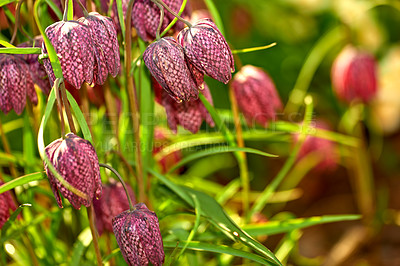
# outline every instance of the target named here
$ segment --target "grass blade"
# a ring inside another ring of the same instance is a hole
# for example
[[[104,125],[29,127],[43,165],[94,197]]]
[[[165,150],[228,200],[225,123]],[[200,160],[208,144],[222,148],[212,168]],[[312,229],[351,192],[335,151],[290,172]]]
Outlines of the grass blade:
[[[35,181],[41,180],[45,178],[44,172],[37,172],[35,173],[29,174],[19,177],[8,182],[0,186],[0,194],[19,186],[21,186],[30,182]]]

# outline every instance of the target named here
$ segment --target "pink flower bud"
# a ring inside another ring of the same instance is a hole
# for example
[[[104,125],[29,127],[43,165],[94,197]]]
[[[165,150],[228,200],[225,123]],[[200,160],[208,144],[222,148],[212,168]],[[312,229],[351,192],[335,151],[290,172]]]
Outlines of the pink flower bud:
[[[272,80],[266,72],[260,68],[249,65],[245,65],[234,77],[231,86],[234,91],[237,103],[240,109],[244,115],[248,124],[251,125],[254,121],[263,126],[267,126],[269,121],[275,119],[276,111],[282,108],[282,104],[274,84]]]
[[[374,57],[368,53],[356,49],[356,48],[349,45],[343,49],[335,60],[332,67],[331,76],[334,89],[337,95],[340,99],[349,103],[356,99],[360,100],[365,103],[370,101],[375,95],[377,90],[377,86],[376,63]]]

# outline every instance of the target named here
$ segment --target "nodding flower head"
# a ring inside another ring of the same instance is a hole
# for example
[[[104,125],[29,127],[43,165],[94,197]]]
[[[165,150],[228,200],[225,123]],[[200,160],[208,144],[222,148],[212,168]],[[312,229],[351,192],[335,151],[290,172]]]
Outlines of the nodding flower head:
[[[50,184],[58,205],[61,209],[63,207],[59,193],[69,200],[72,205],[75,209],[80,209],[82,204],[88,207],[91,205],[94,197],[98,198],[101,196],[102,188],[100,175],[98,158],[94,148],[90,142],[81,138],[73,133],[68,133],[64,139],[58,139],[49,144],[45,149],[45,151],[50,161],[61,176],[63,178],[71,185],[82,192],[87,195],[87,199],[82,198],[72,192],[62,185],[60,181],[55,178],[45,162],[45,168]]]
[[[198,95],[198,86],[185,60],[185,57],[183,49],[172,37],[166,37],[149,45],[143,55],[144,62],[153,76],[167,93],[178,102],[184,101],[188,101],[192,98],[197,99]]]
[[[129,205],[128,201],[126,197],[125,191],[121,183],[112,183],[102,187],[102,195],[100,199],[93,199],[93,205],[95,210],[96,218],[96,227],[100,235],[104,232],[102,231],[112,232],[112,218],[117,215],[124,211],[129,209]],[[135,203],[135,195],[131,187],[127,183],[127,188],[130,195],[131,200]]]
[[[10,216],[10,210],[14,212],[17,208],[13,201],[10,191],[6,191],[6,192],[0,194],[0,229],[1,229]],[[0,187],[4,183],[0,181]]]
[[[96,12],[90,12],[88,17],[78,19],[78,21],[88,26],[90,30],[93,43],[95,60],[94,65],[93,82],[91,83],[103,85],[109,73],[115,78],[120,69],[120,59],[119,46],[117,38],[117,33],[111,18],[103,16]]]
[[[94,64],[95,60],[94,47],[89,27],[81,22],[75,21],[59,21],[47,27],[45,32],[52,44],[58,56],[61,66],[64,79],[76,88],[79,89],[84,81],[89,84],[92,84],[93,80]],[[52,86],[55,80],[55,76],[49,59],[47,58],[43,60],[44,65],[50,79]],[[46,54],[47,52],[45,45],[43,43],[43,53]]]
[[[162,265],[165,257],[163,248],[163,244],[157,216],[154,212],[150,211],[144,203],[139,203],[134,206],[134,210],[125,211],[113,218],[112,224],[114,233],[122,254],[126,262],[130,265],[148,265],[149,262],[155,265]]]
[[[361,51],[354,47],[349,45],[342,50],[334,61],[331,72],[331,76],[334,90],[340,99],[349,103],[354,100],[360,100],[365,103],[369,102],[376,94],[377,90],[377,85],[376,62],[373,56],[367,52]]]
[[[252,124],[254,121],[263,126],[267,126],[269,121],[273,120],[276,115],[276,111],[282,107],[282,104],[273,81],[265,71],[260,68],[249,65],[245,65],[234,77],[231,86],[235,93],[235,97],[239,107],[245,117],[248,124]]]
[[[207,75],[226,84],[229,82],[232,77],[232,72],[234,72],[234,62],[232,52],[225,39],[217,27],[211,19],[206,18],[198,21],[190,27],[184,28],[177,37],[178,41],[182,46],[188,59],[198,70]]]
[[[27,95],[31,102],[36,105],[38,100],[30,70],[28,64],[18,55],[12,55],[0,54],[0,109],[6,114],[13,108],[17,114],[21,114],[26,104]]]

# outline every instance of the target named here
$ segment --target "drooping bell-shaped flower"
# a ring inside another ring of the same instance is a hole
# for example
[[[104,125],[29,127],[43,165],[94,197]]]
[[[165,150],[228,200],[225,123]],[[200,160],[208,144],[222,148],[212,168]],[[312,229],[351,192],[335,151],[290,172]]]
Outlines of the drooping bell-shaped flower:
[[[77,20],[81,22],[89,27],[94,47],[95,62],[94,63],[93,84],[103,85],[109,73],[115,78],[120,69],[120,59],[119,46],[117,38],[117,33],[114,24],[110,18],[103,16],[96,12],[90,12],[88,17],[82,17]]]
[[[45,149],[45,151],[50,161],[61,176],[71,185],[85,194],[88,199],[82,198],[76,195],[61,184],[54,176],[45,163],[45,168],[50,184],[58,205],[61,209],[63,207],[59,193],[69,200],[72,205],[75,209],[80,209],[82,204],[88,207],[91,205],[94,197],[98,198],[101,196],[102,188],[100,175],[98,158],[95,150],[90,142],[72,133],[68,133],[64,139],[58,139],[49,144]]]
[[[198,21],[191,26],[193,27],[187,27],[182,30],[177,37],[178,41],[182,46],[188,59],[198,70],[207,75],[226,84],[229,82],[235,69],[233,56],[230,48],[225,39],[217,27],[211,19],[206,18]]]
[[[10,216],[10,210],[14,212],[17,208],[14,203],[12,197],[9,190],[5,192],[0,194],[0,229],[1,229]],[[4,182],[0,181],[0,186],[4,184],[2,183]]]
[[[263,126],[267,126],[268,122],[274,119],[276,115],[276,111],[282,107],[282,104],[273,81],[265,71],[260,68],[251,65],[243,66],[240,71],[236,73],[231,84],[231,87],[234,91],[236,100],[241,111],[246,119],[247,123],[251,125],[255,122]]]
[[[96,225],[98,232],[100,235],[105,231],[109,232],[113,232],[112,223],[112,218],[116,216],[122,212],[129,209],[129,204],[126,196],[125,191],[121,183],[112,183],[102,187],[102,194],[101,198],[93,200],[93,205],[95,210],[96,218]],[[127,184],[127,188],[134,205],[135,203],[135,196],[133,191],[131,187]]]
[[[51,88],[47,74],[45,69],[43,65],[39,63],[38,59],[39,55],[37,54],[22,54],[24,55],[20,55],[20,56],[27,64],[34,83],[38,85],[43,92],[47,95],[50,93]],[[18,47],[34,47],[42,47],[43,41],[43,37],[39,35],[34,38],[34,43],[30,42],[25,42],[18,45]]]
[[[93,80],[94,64],[95,60],[94,47],[89,27],[81,22],[75,21],[59,21],[47,27],[45,31],[46,34],[50,40],[58,56],[61,66],[64,79],[76,88],[79,89],[84,81],[89,84],[92,84]],[[42,59],[52,85],[56,79],[49,59]],[[45,45],[43,43],[43,53],[46,54],[47,52]]]
[[[126,262],[130,265],[148,265],[149,262],[156,266],[162,265],[164,261],[165,256],[163,248],[162,236],[161,235],[157,216],[154,212],[150,211],[144,203],[135,204],[133,211],[125,211],[113,218],[112,224],[114,233],[122,254]]]
[[[132,14],[132,24],[136,29],[139,36],[145,41],[153,41],[156,37],[156,32],[159,25],[160,19],[160,10],[155,3],[150,0],[135,0],[133,7]],[[178,13],[183,1],[181,0],[164,0],[163,2],[174,11]],[[172,14],[165,9],[164,10],[165,14],[163,19],[163,23],[161,29],[162,32],[174,18]],[[173,29],[177,31],[181,30],[184,26],[182,22],[178,21],[174,26]],[[187,4],[181,16],[186,16],[190,14],[190,8]]]
[[[373,56],[367,52],[361,51],[352,46],[348,45],[339,53],[332,66],[331,75],[334,90],[340,99],[349,103],[354,100],[358,99],[365,103],[369,102],[376,94],[377,90],[377,85],[376,62]]]
[[[26,104],[27,95],[31,102],[36,105],[38,100],[33,81],[28,65],[17,55],[12,55],[0,54],[0,108],[6,115],[13,108],[17,114],[21,114]]]
[[[335,150],[335,143],[329,140],[316,137],[312,136],[313,135],[308,135],[305,139],[298,154],[298,160],[302,159],[309,155],[314,154],[319,160],[315,168],[316,170],[321,171],[331,171],[335,169],[338,164],[339,158]],[[317,121],[315,128],[330,130],[330,127],[325,122],[321,121]],[[296,142],[298,138],[298,135],[293,135]]]
[[[172,37],[166,37],[149,45],[143,55],[144,62],[153,76],[167,93],[178,102],[183,101],[188,101],[192,98],[197,99],[198,95],[198,87],[188,66],[185,60],[185,57],[183,49]]]

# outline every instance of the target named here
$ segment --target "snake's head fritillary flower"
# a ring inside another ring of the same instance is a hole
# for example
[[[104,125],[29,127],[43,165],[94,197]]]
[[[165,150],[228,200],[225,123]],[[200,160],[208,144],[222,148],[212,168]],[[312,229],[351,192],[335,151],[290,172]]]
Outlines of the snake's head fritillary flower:
[[[17,114],[21,114],[26,104],[27,95],[31,102],[36,105],[38,100],[33,81],[28,65],[17,55],[12,55],[0,54],[0,108],[6,115],[13,108]]]
[[[26,62],[28,66],[34,83],[38,85],[43,92],[47,95],[50,93],[51,88],[47,74],[45,69],[43,65],[39,63],[38,59],[39,55],[37,54],[25,54],[19,56]],[[42,47],[43,41],[43,37],[41,36],[37,36],[33,39],[34,43],[30,42],[25,42],[18,45],[18,47]]]
[[[84,81],[89,84],[92,84],[93,80],[94,65],[95,59],[94,50],[94,46],[91,35],[91,31],[87,25],[77,21],[59,21],[47,27],[45,32],[52,44],[58,56],[61,66],[64,79],[76,88],[79,89]],[[49,59],[47,58],[42,60],[52,85],[56,79]],[[43,44],[42,48],[45,55],[47,52],[45,45]]]
[[[162,90],[160,85],[155,82],[154,81],[153,85],[155,92],[157,102],[161,104],[166,110],[168,124],[171,130],[175,133],[177,132],[177,126],[179,125],[193,133],[197,133],[199,130],[203,120],[205,120],[213,128],[215,124],[211,116],[208,112],[203,104],[200,99],[193,100],[186,102],[181,102],[179,103],[175,101],[163,90]],[[204,83],[204,88],[201,92],[211,104],[213,104],[212,97],[208,86]]]
[[[144,62],[152,75],[167,93],[177,102],[188,101],[192,98],[197,99],[198,95],[197,85],[190,70],[189,69],[185,59],[183,48],[171,37],[166,37],[149,45],[143,55]]]
[[[95,210],[96,218],[96,226],[98,231],[100,235],[105,231],[109,232],[113,232],[112,223],[112,218],[116,216],[122,212],[129,209],[129,204],[126,196],[125,191],[121,183],[112,183],[102,187],[102,194],[101,198],[93,200],[93,205]],[[130,195],[131,200],[135,203],[135,195],[131,187],[127,183],[127,188]]]
[[[354,100],[360,100],[365,103],[369,102],[376,94],[377,90],[377,85],[376,62],[374,57],[368,53],[349,45],[344,48],[339,54],[332,65],[331,76],[334,89],[337,95],[340,99],[349,103]]]
[[[234,72],[234,62],[232,52],[225,39],[217,27],[211,19],[206,18],[198,21],[190,27],[184,28],[179,34],[177,38],[179,43],[181,44],[189,61],[199,70],[203,73],[226,84],[229,82],[232,77],[232,72]]]
[[[319,160],[318,164],[316,165],[315,169],[319,171],[331,171],[335,169],[338,164],[339,158],[335,150],[335,143],[329,140],[315,137],[309,134],[305,139],[298,154],[298,159],[300,160],[305,157],[309,155],[314,154]],[[330,130],[330,126],[322,121],[316,121],[315,128],[323,129],[326,130]],[[299,135],[293,135],[296,142]]]
[[[13,201],[10,191],[6,191],[6,192],[0,194],[0,229],[1,229],[10,216],[10,210],[14,212],[17,208]],[[4,184],[0,181],[0,186]]]
[[[139,36],[145,41],[153,41],[156,37],[156,32],[159,25],[160,19],[160,10],[155,3],[150,0],[135,0],[133,7],[132,14],[132,24],[136,29]],[[164,3],[174,11],[178,13],[183,1],[181,0],[164,0]],[[175,17],[164,8],[165,14],[162,25],[161,30],[162,32]],[[184,26],[182,22],[178,21],[174,26],[173,29],[177,31],[181,30]],[[190,12],[190,8],[187,4],[181,16],[187,16]]]
[[[101,196],[102,188],[100,175],[98,158],[95,150],[91,143],[72,133],[68,133],[64,139],[58,139],[49,144],[45,149],[45,151],[50,161],[61,176],[63,178],[71,185],[82,192],[87,195],[87,200],[76,195],[61,184],[58,179],[56,179],[45,163],[45,168],[50,184],[58,205],[61,209],[63,207],[59,193],[69,200],[72,205],[75,209],[80,209],[82,204],[87,207],[91,205],[94,197],[98,198]]]
[[[260,68],[249,65],[245,65],[234,77],[231,86],[234,91],[236,100],[240,109],[245,117],[248,124],[251,125],[254,121],[263,126],[267,126],[269,121],[273,120],[276,115],[276,111],[282,107],[282,104],[273,81],[265,71]]]
[[[93,84],[103,85],[109,73],[115,78],[120,69],[120,61],[119,46],[117,38],[117,32],[111,19],[107,17],[103,16],[96,12],[90,12],[88,17],[83,17],[77,20],[89,27],[94,47],[94,53],[95,59],[93,72]]]
[[[130,265],[148,265],[149,262],[157,266],[163,264],[165,258],[162,239],[159,227],[158,219],[155,213],[149,210],[143,202],[135,205],[133,211],[125,211],[113,218],[112,224],[114,233],[122,254],[126,262]]]

